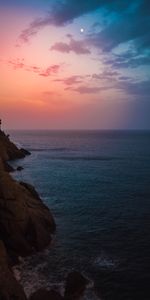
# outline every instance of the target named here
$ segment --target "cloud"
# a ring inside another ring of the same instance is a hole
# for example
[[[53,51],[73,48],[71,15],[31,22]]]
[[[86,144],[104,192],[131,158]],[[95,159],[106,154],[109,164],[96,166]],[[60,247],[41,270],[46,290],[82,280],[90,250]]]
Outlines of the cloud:
[[[139,99],[145,98],[149,99],[150,91],[150,80],[142,80],[144,81],[139,81],[135,82],[129,81],[118,82],[117,86],[118,88],[123,90],[129,95],[134,96]]]
[[[26,71],[36,73],[40,76],[47,77],[53,75],[58,74],[62,67],[62,64],[52,65],[48,67],[45,69],[39,68],[41,67],[27,65],[24,63],[24,59],[18,59],[18,58],[14,60],[9,60],[8,63],[8,65],[13,66],[14,71],[15,70],[20,69],[24,69]]]
[[[143,48],[150,45],[149,44],[150,42],[149,33],[147,33],[147,29],[149,25],[149,21],[147,18],[142,20],[140,20],[135,16],[136,17],[130,16],[126,16],[126,19],[119,20],[114,23],[111,24],[99,32],[89,35],[88,39],[87,40],[88,44],[94,46],[104,52],[109,52],[113,49],[119,45],[123,43],[128,42],[133,40],[134,41],[136,46],[140,48]]]
[[[127,50],[127,51],[117,55],[115,54],[110,54],[108,58],[108,56],[104,58],[104,64],[109,66],[114,69],[128,68],[132,68],[132,69],[136,68],[140,66],[145,66],[150,65],[150,57],[149,52],[145,51],[142,52],[137,50],[139,49],[132,50],[134,49],[131,50]]]
[[[128,8],[130,1],[106,0],[86,0],[78,2],[79,1],[73,0],[60,0],[58,1],[52,1],[51,4],[51,9],[49,13],[44,17],[35,19],[29,26],[29,27],[22,31],[19,38],[20,42],[28,42],[31,37],[37,34],[38,31],[42,28],[49,25],[62,26],[63,26],[68,23],[73,21],[74,19],[86,14],[94,11],[101,8],[101,7],[105,7],[108,11],[122,11]]]
[[[20,69],[22,69],[26,67],[26,65],[24,63],[24,59],[18,59],[18,58],[15,60],[10,60],[8,61],[8,65],[11,65],[15,70]]]
[[[149,29],[150,15],[146,14],[144,10],[145,7],[149,7],[150,10],[150,4],[148,4],[148,0],[144,0],[142,1],[138,1],[135,3],[130,2],[126,10],[122,11],[113,18],[110,17],[110,21],[108,25],[104,26],[99,32],[94,32],[88,35],[87,39],[87,43],[99,49],[103,52],[108,52],[112,51],[116,47],[117,47],[121,44],[125,43],[132,42],[135,49],[141,51],[146,48],[150,48],[150,40]],[[111,4],[110,6],[109,8],[111,8]],[[116,3],[116,1],[113,2]]]
[[[73,52],[79,55],[84,54],[89,54],[91,53],[87,46],[86,47],[85,41],[80,41],[82,40],[78,41],[76,40],[71,37],[70,38],[70,39],[69,43],[59,42],[54,44],[50,49],[51,50],[60,51],[58,52],[67,53]]]
[[[127,80],[131,80],[131,77],[127,76],[121,76],[117,79],[125,81]]]
[[[19,37],[19,41],[24,43],[28,42],[31,37],[37,34],[38,31],[42,28],[48,25],[62,26],[69,22],[71,22],[76,18],[82,15],[95,10],[98,9],[103,1],[96,0],[90,1],[89,0],[85,1],[81,1],[80,3],[75,0],[67,0],[65,1],[56,1],[55,3],[51,4],[51,11],[44,17],[35,19],[29,26],[29,27],[22,31],[22,32]]]
[[[38,74],[41,76],[46,77],[47,77],[53,74],[57,74],[59,71],[61,67],[60,65],[54,65],[50,66],[42,72]]]
[[[100,80],[104,80],[109,79],[109,80],[114,79],[114,77],[118,76],[120,74],[116,71],[110,70],[104,70],[102,73],[98,74],[93,74],[92,77],[94,79]]]
[[[80,86],[76,88],[66,88],[66,90],[71,90],[77,92],[81,94],[94,94],[100,92],[100,91],[105,89],[106,88],[96,87],[90,87],[86,86],[82,85],[84,86]]]
[[[74,75],[69,77],[68,77],[64,79],[57,79],[53,80],[59,82],[57,81],[62,82],[65,84],[69,86],[77,84],[82,82],[83,78],[85,78],[85,76]]]

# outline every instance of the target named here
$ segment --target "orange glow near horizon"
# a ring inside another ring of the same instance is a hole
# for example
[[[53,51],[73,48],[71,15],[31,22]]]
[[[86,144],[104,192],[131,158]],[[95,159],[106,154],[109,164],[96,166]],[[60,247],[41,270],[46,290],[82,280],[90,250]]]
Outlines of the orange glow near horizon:
[[[65,36],[76,32],[72,24],[62,28],[53,26],[44,28],[26,44],[19,45],[18,37],[21,31],[28,26],[34,18],[38,16],[37,12],[4,9],[0,13],[0,23],[2,43],[2,47],[0,53],[1,68],[0,73],[1,88],[0,93],[0,114],[7,128],[48,128],[52,129],[69,128],[107,128],[116,126],[121,120],[120,113],[123,107],[116,98],[116,92],[112,89],[103,89],[103,81],[94,78],[93,74],[104,72],[104,66],[102,60],[98,62],[95,58],[95,52],[85,48],[88,53],[79,55],[71,50],[69,53],[50,50],[53,44],[58,43],[58,41],[72,41],[71,35]],[[76,46],[80,48],[80,44],[73,42]],[[106,86],[111,84],[111,82],[105,82]],[[74,40],[79,40],[77,35]],[[80,33],[78,28],[78,35]]]

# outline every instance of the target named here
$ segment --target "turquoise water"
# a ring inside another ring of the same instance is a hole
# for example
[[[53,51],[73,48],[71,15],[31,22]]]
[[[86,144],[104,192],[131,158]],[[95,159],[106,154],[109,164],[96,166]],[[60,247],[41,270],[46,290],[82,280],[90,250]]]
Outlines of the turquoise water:
[[[57,224],[57,231],[51,248],[43,253],[23,261],[22,276],[22,281],[28,293],[38,286],[49,286],[56,283],[61,285],[68,271],[75,269],[80,270],[94,282],[94,286],[89,289],[86,299],[95,299],[96,295],[104,299],[132,300],[136,299],[149,300],[150,296],[149,286],[150,276],[150,156],[150,132],[118,131],[19,131],[12,131],[11,136],[15,142],[31,151],[32,155],[12,164],[24,166],[24,171],[13,174],[19,179],[32,183],[36,188],[45,202],[51,209]]]

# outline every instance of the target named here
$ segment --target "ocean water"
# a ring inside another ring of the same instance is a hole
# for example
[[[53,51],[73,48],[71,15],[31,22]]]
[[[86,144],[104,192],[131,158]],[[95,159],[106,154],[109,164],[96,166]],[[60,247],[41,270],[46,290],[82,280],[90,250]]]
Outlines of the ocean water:
[[[136,299],[150,300],[150,131],[144,131],[14,131],[10,131],[11,137],[19,145],[31,151],[32,155],[22,160],[13,162],[14,166],[21,165],[25,168],[22,172],[15,172],[14,175],[17,179],[27,181],[35,186],[43,200],[50,208],[56,220],[57,230],[51,247],[43,252],[22,260],[21,266],[15,269],[23,284],[27,295],[39,287],[43,286],[49,288],[53,286],[59,287],[63,292],[63,284],[66,274],[73,270],[79,270],[89,278],[91,282],[84,299],[125,300],[132,300]]]

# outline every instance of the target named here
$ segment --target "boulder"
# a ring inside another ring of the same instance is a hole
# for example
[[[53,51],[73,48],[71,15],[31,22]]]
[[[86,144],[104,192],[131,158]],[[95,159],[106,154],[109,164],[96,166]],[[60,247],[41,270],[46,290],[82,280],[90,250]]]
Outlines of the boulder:
[[[69,274],[66,280],[65,290],[65,294],[64,296],[65,300],[75,300],[80,299],[83,295],[87,285],[88,285],[89,281],[79,272],[75,271]]]

